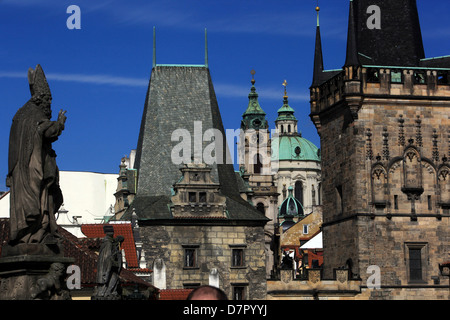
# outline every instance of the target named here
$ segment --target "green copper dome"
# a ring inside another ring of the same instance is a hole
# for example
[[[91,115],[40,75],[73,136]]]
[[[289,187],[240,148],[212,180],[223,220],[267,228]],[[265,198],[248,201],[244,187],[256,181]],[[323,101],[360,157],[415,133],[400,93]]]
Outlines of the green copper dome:
[[[289,97],[285,96],[283,106],[277,111],[278,113],[278,117],[276,120],[276,121],[287,120],[292,120],[296,121],[297,120],[295,116],[294,115],[295,110],[291,107],[289,106],[288,102],[288,98]]]
[[[294,197],[293,192],[293,188],[291,185],[288,189],[289,194],[288,196],[282,203],[279,210],[279,217],[294,217],[303,216],[304,214],[304,210],[302,205],[300,201]]]
[[[282,135],[272,139],[272,155],[271,160],[274,161],[292,160],[303,161],[314,161],[321,162],[320,149],[316,146],[310,141],[304,138],[299,135]]]

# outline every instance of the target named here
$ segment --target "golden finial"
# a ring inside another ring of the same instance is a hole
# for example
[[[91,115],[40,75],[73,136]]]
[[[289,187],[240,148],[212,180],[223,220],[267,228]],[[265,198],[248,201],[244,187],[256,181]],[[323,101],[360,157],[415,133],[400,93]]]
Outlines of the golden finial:
[[[319,1],[317,0],[317,5],[315,9],[317,13],[317,26],[318,26],[320,25],[319,20],[319,16],[320,8],[318,3]]]
[[[284,86],[284,97],[287,97],[287,86],[288,84],[286,80],[285,79],[282,85]]]
[[[253,68],[250,73],[251,73],[252,77],[251,83],[252,83],[253,86],[255,82],[254,76],[256,73],[256,72]]]

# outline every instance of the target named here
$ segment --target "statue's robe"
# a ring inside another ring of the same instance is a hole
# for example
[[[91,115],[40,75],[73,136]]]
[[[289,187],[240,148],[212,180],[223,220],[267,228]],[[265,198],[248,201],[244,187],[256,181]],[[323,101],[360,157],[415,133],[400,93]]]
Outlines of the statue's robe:
[[[97,271],[97,284],[105,285],[109,282],[112,271],[113,265],[113,258],[112,254],[113,250],[114,240],[112,237],[106,236],[103,240],[99,251]]]
[[[8,162],[9,169],[7,179],[7,184],[10,188],[11,193],[10,208],[10,243],[41,243],[47,235],[57,235],[57,228],[55,214],[62,204],[63,199],[59,184],[59,172],[56,163],[56,155],[52,147],[51,143],[57,140],[63,129],[63,124],[56,121],[51,121],[45,114],[42,108],[30,100],[17,112],[13,119],[10,134]]]

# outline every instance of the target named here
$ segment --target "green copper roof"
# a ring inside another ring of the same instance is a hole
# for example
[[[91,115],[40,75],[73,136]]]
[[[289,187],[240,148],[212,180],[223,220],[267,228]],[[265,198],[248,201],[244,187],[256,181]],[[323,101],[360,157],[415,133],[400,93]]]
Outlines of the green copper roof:
[[[251,91],[248,96],[249,100],[248,109],[244,112],[243,117],[247,116],[248,115],[266,115],[266,114],[262,109],[258,101],[258,94],[254,85],[254,81],[252,81],[252,84]]]
[[[266,113],[262,109],[258,101],[258,95],[256,91],[255,85],[255,81],[253,78],[251,81],[252,84],[251,91],[248,96],[249,100],[247,109],[242,116],[243,120],[241,122],[241,129],[245,130],[252,129],[258,130],[263,129],[268,129],[268,122],[266,119]]]
[[[289,106],[288,101],[288,97],[286,96],[284,96],[284,101],[283,106],[276,112],[278,112],[278,116],[276,120],[276,121],[285,120],[297,120],[295,116],[294,115],[295,110]]]
[[[321,161],[319,148],[310,141],[300,136],[292,135],[284,135],[272,139],[272,160],[275,161],[291,160],[296,161],[315,161],[319,162]]]
[[[289,194],[287,198],[283,201],[279,209],[279,213],[278,216],[281,217],[285,217],[292,216],[290,217],[299,216],[303,216],[304,214],[304,210],[302,205],[300,201],[294,197],[293,192],[293,188],[291,185],[288,189]]]

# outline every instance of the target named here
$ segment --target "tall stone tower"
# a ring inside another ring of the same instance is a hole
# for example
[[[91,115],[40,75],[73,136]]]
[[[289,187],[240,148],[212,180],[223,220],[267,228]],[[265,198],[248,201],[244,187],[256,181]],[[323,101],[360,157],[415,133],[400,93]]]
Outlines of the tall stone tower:
[[[228,159],[228,150],[223,126],[206,57],[204,65],[157,65],[155,55],[144,108],[136,153],[135,167],[138,175],[136,197],[122,219],[129,219],[134,210],[138,218],[147,266],[158,270],[159,284],[165,284],[158,289],[176,289],[191,288],[201,285],[212,284],[223,289],[229,298],[265,299],[266,281],[264,240],[264,227],[268,219],[240,197],[238,184],[232,163]],[[215,154],[215,159],[211,160],[211,154]]]
[[[266,114],[261,107],[258,101],[258,94],[256,91],[254,75],[256,71],[252,70],[252,85],[251,90],[248,96],[249,100],[248,107],[242,116],[241,125],[241,129],[244,138],[243,141],[244,145],[238,148],[242,153],[241,157],[240,172],[241,176],[252,191],[247,194],[247,198],[255,207],[259,211],[270,220],[266,225],[265,230],[266,262],[267,277],[271,276],[274,266],[274,253],[272,249],[272,245],[278,208],[278,195],[271,164],[271,155],[272,155],[270,134],[268,122],[266,118]]]
[[[352,0],[350,5],[346,61],[341,70],[328,71],[324,69],[319,22],[317,29],[313,82],[311,88],[311,117],[321,137],[322,158],[324,277],[332,277],[334,268],[349,267],[353,275],[365,281],[371,276],[369,266],[378,266],[380,271],[381,290],[373,290],[373,296],[383,291],[393,294],[421,297],[448,297],[448,278],[442,276],[439,266],[449,260],[450,244],[449,233],[450,205],[450,80],[450,57],[425,58],[416,0]]]

